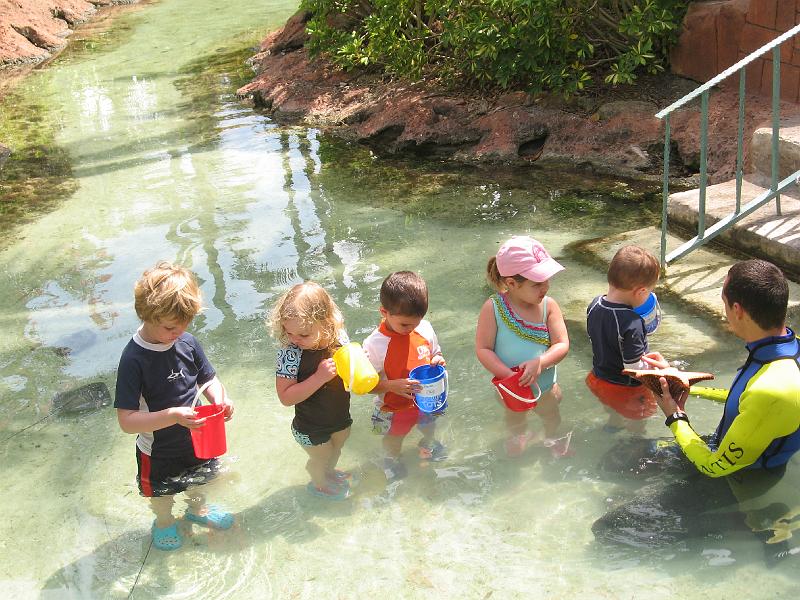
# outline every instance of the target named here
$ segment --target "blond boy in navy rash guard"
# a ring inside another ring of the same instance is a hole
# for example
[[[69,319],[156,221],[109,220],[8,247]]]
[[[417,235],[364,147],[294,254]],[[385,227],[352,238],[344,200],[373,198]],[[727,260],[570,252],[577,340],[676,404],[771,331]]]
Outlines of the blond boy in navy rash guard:
[[[728,476],[744,468],[780,472],[800,446],[800,344],[793,330],[785,325],[788,300],[788,283],[779,268],[764,260],[750,260],[738,263],[730,269],[723,287],[722,298],[727,319],[733,333],[745,341],[749,355],[732,383],[721,420],[709,446],[693,431],[687,414],[670,395],[665,379],[661,377],[662,395],[659,404],[667,418],[666,422],[684,453],[700,472],[710,477]]]
[[[145,271],[134,287],[135,311],[143,323],[123,351],[118,368],[115,401],[119,425],[124,432],[136,434],[137,483],[141,494],[149,498],[155,518],[152,528],[153,545],[160,550],[175,550],[183,544],[172,510],[175,495],[214,477],[218,468],[216,459],[200,459],[195,456],[189,430],[203,425],[191,406],[198,386],[211,382],[203,394],[217,404],[224,403],[226,420],[232,416],[233,407],[199,343],[186,329],[201,308],[201,296],[193,275],[187,269],[160,261],[154,268]],[[187,496],[186,520],[217,529],[229,529],[233,523],[233,515],[215,506],[206,506],[203,495],[195,488]]]

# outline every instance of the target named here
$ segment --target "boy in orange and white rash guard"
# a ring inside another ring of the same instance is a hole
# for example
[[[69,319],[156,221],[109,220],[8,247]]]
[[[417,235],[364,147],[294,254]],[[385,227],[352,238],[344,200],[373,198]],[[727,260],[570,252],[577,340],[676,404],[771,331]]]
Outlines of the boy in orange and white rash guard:
[[[413,400],[413,393],[419,389],[419,382],[408,378],[411,370],[420,365],[444,365],[445,361],[435,333],[430,323],[423,318],[428,310],[428,291],[425,281],[414,272],[400,271],[391,274],[383,281],[380,292],[382,322],[365,340],[363,346],[372,364],[382,379],[372,391],[378,395],[372,417],[373,431],[383,436],[383,447],[385,452],[384,469],[388,480],[392,481],[404,477],[407,471],[400,459],[403,441],[414,426],[418,427],[423,436],[418,444],[420,459],[440,460],[446,457],[445,447],[434,438],[436,420],[442,413],[429,414],[419,410]]]

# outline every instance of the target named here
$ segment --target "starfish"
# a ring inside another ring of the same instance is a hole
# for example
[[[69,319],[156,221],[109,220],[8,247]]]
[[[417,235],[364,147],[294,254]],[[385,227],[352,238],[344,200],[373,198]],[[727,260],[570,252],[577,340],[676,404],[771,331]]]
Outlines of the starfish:
[[[637,378],[656,394],[659,398],[662,393],[659,377],[666,377],[669,387],[670,395],[677,401],[691,386],[700,381],[714,379],[714,375],[709,373],[681,371],[672,366],[665,369],[636,370],[632,369],[624,369],[622,373]]]

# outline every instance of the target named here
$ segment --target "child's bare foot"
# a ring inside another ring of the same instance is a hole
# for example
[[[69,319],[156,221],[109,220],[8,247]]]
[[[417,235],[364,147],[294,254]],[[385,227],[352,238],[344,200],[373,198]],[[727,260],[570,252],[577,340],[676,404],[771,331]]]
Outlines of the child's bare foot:
[[[353,482],[354,478],[352,473],[335,469],[330,472],[326,474],[327,480],[335,484],[339,484],[340,485],[345,483],[349,484]]]
[[[312,495],[321,498],[338,501],[347,499],[351,495],[349,486],[347,485],[336,486],[336,485],[327,486],[320,488],[315,486],[313,482],[308,482],[306,490]]]
[[[447,458],[447,451],[445,446],[439,441],[434,440],[426,444],[421,440],[418,445],[419,454],[419,458],[423,460],[440,461]]]

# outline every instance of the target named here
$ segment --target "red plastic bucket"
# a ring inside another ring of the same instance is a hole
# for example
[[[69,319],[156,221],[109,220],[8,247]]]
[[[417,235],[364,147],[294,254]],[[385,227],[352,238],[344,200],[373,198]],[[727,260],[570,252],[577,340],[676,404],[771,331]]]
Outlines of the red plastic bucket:
[[[198,428],[190,430],[195,454],[197,458],[204,459],[214,458],[222,455],[227,451],[224,418],[224,406],[215,404],[195,406],[195,411],[198,418],[206,418],[205,422]]]
[[[192,407],[195,411],[197,418],[204,418],[205,422],[200,427],[190,430],[194,453],[198,459],[208,459],[220,456],[227,451],[224,415],[225,406],[221,404],[197,405],[202,393],[214,380],[213,378],[198,389]]]
[[[533,389],[529,386],[520,386],[519,379],[522,374],[518,367],[512,367],[514,373],[509,377],[502,379],[496,377],[491,380],[495,386],[501,398],[508,409],[517,412],[522,412],[530,410],[536,407],[538,399],[541,395],[541,389],[538,394],[534,395]],[[538,385],[534,384],[538,388]]]

